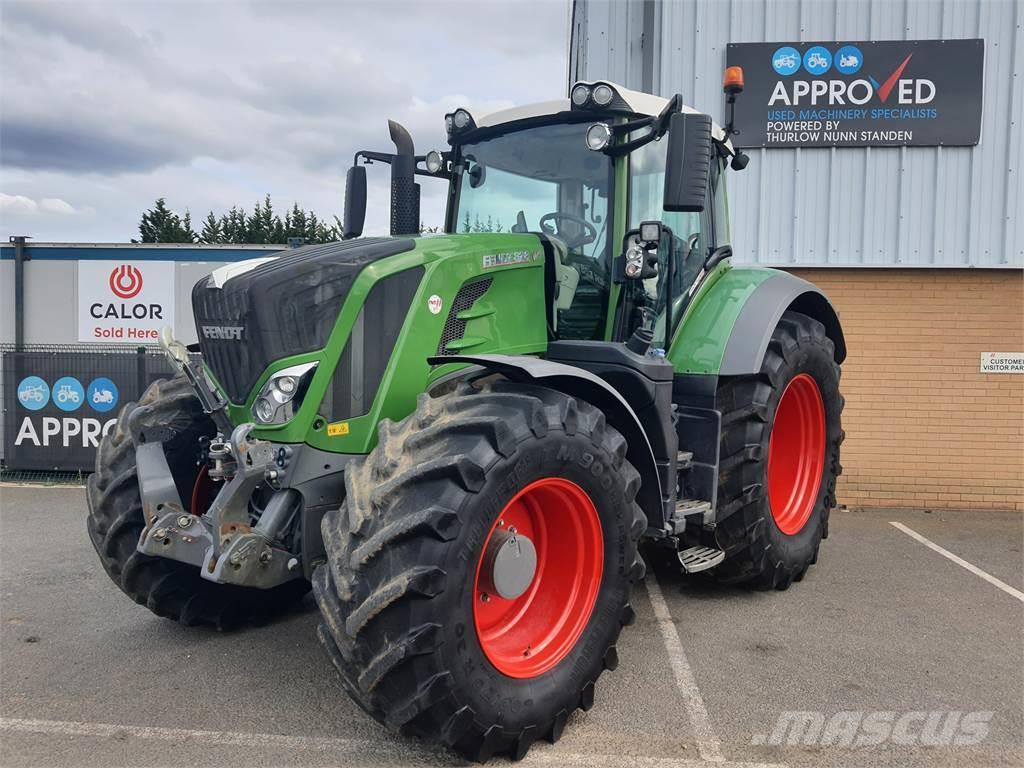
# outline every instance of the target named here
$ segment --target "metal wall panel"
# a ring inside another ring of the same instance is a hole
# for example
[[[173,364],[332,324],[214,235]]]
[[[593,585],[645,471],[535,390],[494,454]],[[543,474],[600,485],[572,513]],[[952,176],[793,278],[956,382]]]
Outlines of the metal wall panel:
[[[1024,148],[1024,0],[618,0],[574,0],[571,20],[570,79],[606,78],[634,88],[669,95],[680,91],[686,102],[721,119],[725,109],[720,83],[728,43],[798,40],[874,40],[980,38],[985,40],[984,100],[981,141],[977,147],[754,149],[748,169],[730,177],[732,236],[737,261],[775,265],[844,266],[1024,267],[1024,182],[1021,165]]]
[[[78,266],[81,261],[109,260],[130,262],[173,261],[175,270],[175,314],[174,331],[178,339],[187,344],[197,341],[191,301],[191,290],[196,281],[225,264],[274,254],[286,249],[284,245],[271,244],[264,246],[150,245],[106,244],[37,244],[26,247],[31,260],[25,264],[25,344],[76,344],[78,339]],[[15,336],[14,275],[13,246],[0,245],[0,344],[13,343]]]

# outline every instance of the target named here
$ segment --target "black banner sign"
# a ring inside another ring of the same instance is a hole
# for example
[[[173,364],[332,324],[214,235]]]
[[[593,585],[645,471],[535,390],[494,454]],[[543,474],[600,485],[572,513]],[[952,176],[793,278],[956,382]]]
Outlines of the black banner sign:
[[[4,421],[4,464],[9,469],[38,470],[92,470],[100,437],[112,428],[123,405],[138,398],[152,380],[170,375],[170,366],[162,354],[126,352],[29,351],[15,352],[5,351],[2,356]]]
[[[736,101],[736,126],[740,133],[732,141],[738,147],[783,147],[976,145],[980,137],[983,90],[984,41],[979,39],[862,42],[740,43],[727,45],[727,65],[743,67],[746,88]]]

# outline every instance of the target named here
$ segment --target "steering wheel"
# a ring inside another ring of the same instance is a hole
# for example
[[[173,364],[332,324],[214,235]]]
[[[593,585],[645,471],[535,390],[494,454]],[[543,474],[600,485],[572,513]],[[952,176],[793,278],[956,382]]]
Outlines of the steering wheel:
[[[551,212],[542,216],[540,220],[540,227],[546,234],[558,237],[565,242],[567,247],[571,249],[594,242],[597,238],[597,229],[583,218],[571,214],[560,212]],[[561,220],[571,222],[582,228],[582,234],[570,239],[561,234],[561,227],[553,227],[548,222]]]

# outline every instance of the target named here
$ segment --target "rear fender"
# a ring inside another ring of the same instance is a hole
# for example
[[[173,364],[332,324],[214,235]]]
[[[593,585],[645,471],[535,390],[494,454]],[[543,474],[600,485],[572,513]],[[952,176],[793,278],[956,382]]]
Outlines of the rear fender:
[[[627,458],[640,474],[642,483],[636,499],[647,516],[650,526],[660,530],[664,527],[664,513],[657,465],[650,443],[638,417],[627,401],[610,385],[595,374],[577,367],[533,357],[500,355],[491,355],[434,357],[427,361],[433,365],[457,362],[480,366],[462,374],[471,374],[482,369],[499,373],[511,380],[521,382],[533,382],[584,400],[598,408],[605,414],[606,421],[623,435],[627,442]]]
[[[782,271],[757,267],[735,267],[723,262],[711,272],[699,288],[677,329],[667,356],[677,374],[723,375],[728,376],[755,374],[759,371],[772,334],[786,310],[801,312],[823,323],[827,335],[833,342],[836,362],[841,363],[846,358],[846,346],[838,315],[826,296],[813,284]]]
[[[827,335],[833,342],[836,363],[840,363],[846,358],[846,345],[838,315],[827,297],[813,284],[784,272],[778,272],[757,286],[742,307],[731,332],[723,354],[720,374],[725,376],[754,374],[760,370],[770,339],[782,316],[787,311],[798,311],[823,323]]]

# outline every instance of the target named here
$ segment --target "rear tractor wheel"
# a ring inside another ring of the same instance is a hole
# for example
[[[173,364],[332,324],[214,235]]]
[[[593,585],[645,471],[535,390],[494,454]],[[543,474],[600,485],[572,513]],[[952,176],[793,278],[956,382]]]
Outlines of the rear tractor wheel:
[[[478,388],[464,383],[453,393],[434,399],[421,396],[416,412],[400,423],[381,422],[378,447],[346,473],[347,502],[324,518],[322,528],[329,563],[314,574],[314,592],[324,617],[319,633],[349,695],[376,719],[403,733],[443,743],[469,759],[483,761],[498,753],[521,759],[535,739],[557,740],[571,712],[593,705],[595,682],[602,671],[617,666],[616,642],[622,626],[631,623],[630,588],[645,572],[636,547],[647,520],[634,501],[640,476],[625,459],[626,443],[593,405],[547,389],[497,380]]]
[[[718,505],[724,518],[718,528],[718,538],[727,558],[714,574],[726,582],[748,582],[763,588],[787,589],[793,581],[800,581],[817,558],[820,541],[827,536],[829,511],[835,506],[836,479],[841,472],[839,452],[844,435],[841,426],[842,397],[839,391],[840,370],[834,359],[834,347],[820,322],[798,312],[785,312],[773,334],[758,375],[728,378],[719,386],[718,401],[722,414],[721,462]]]

